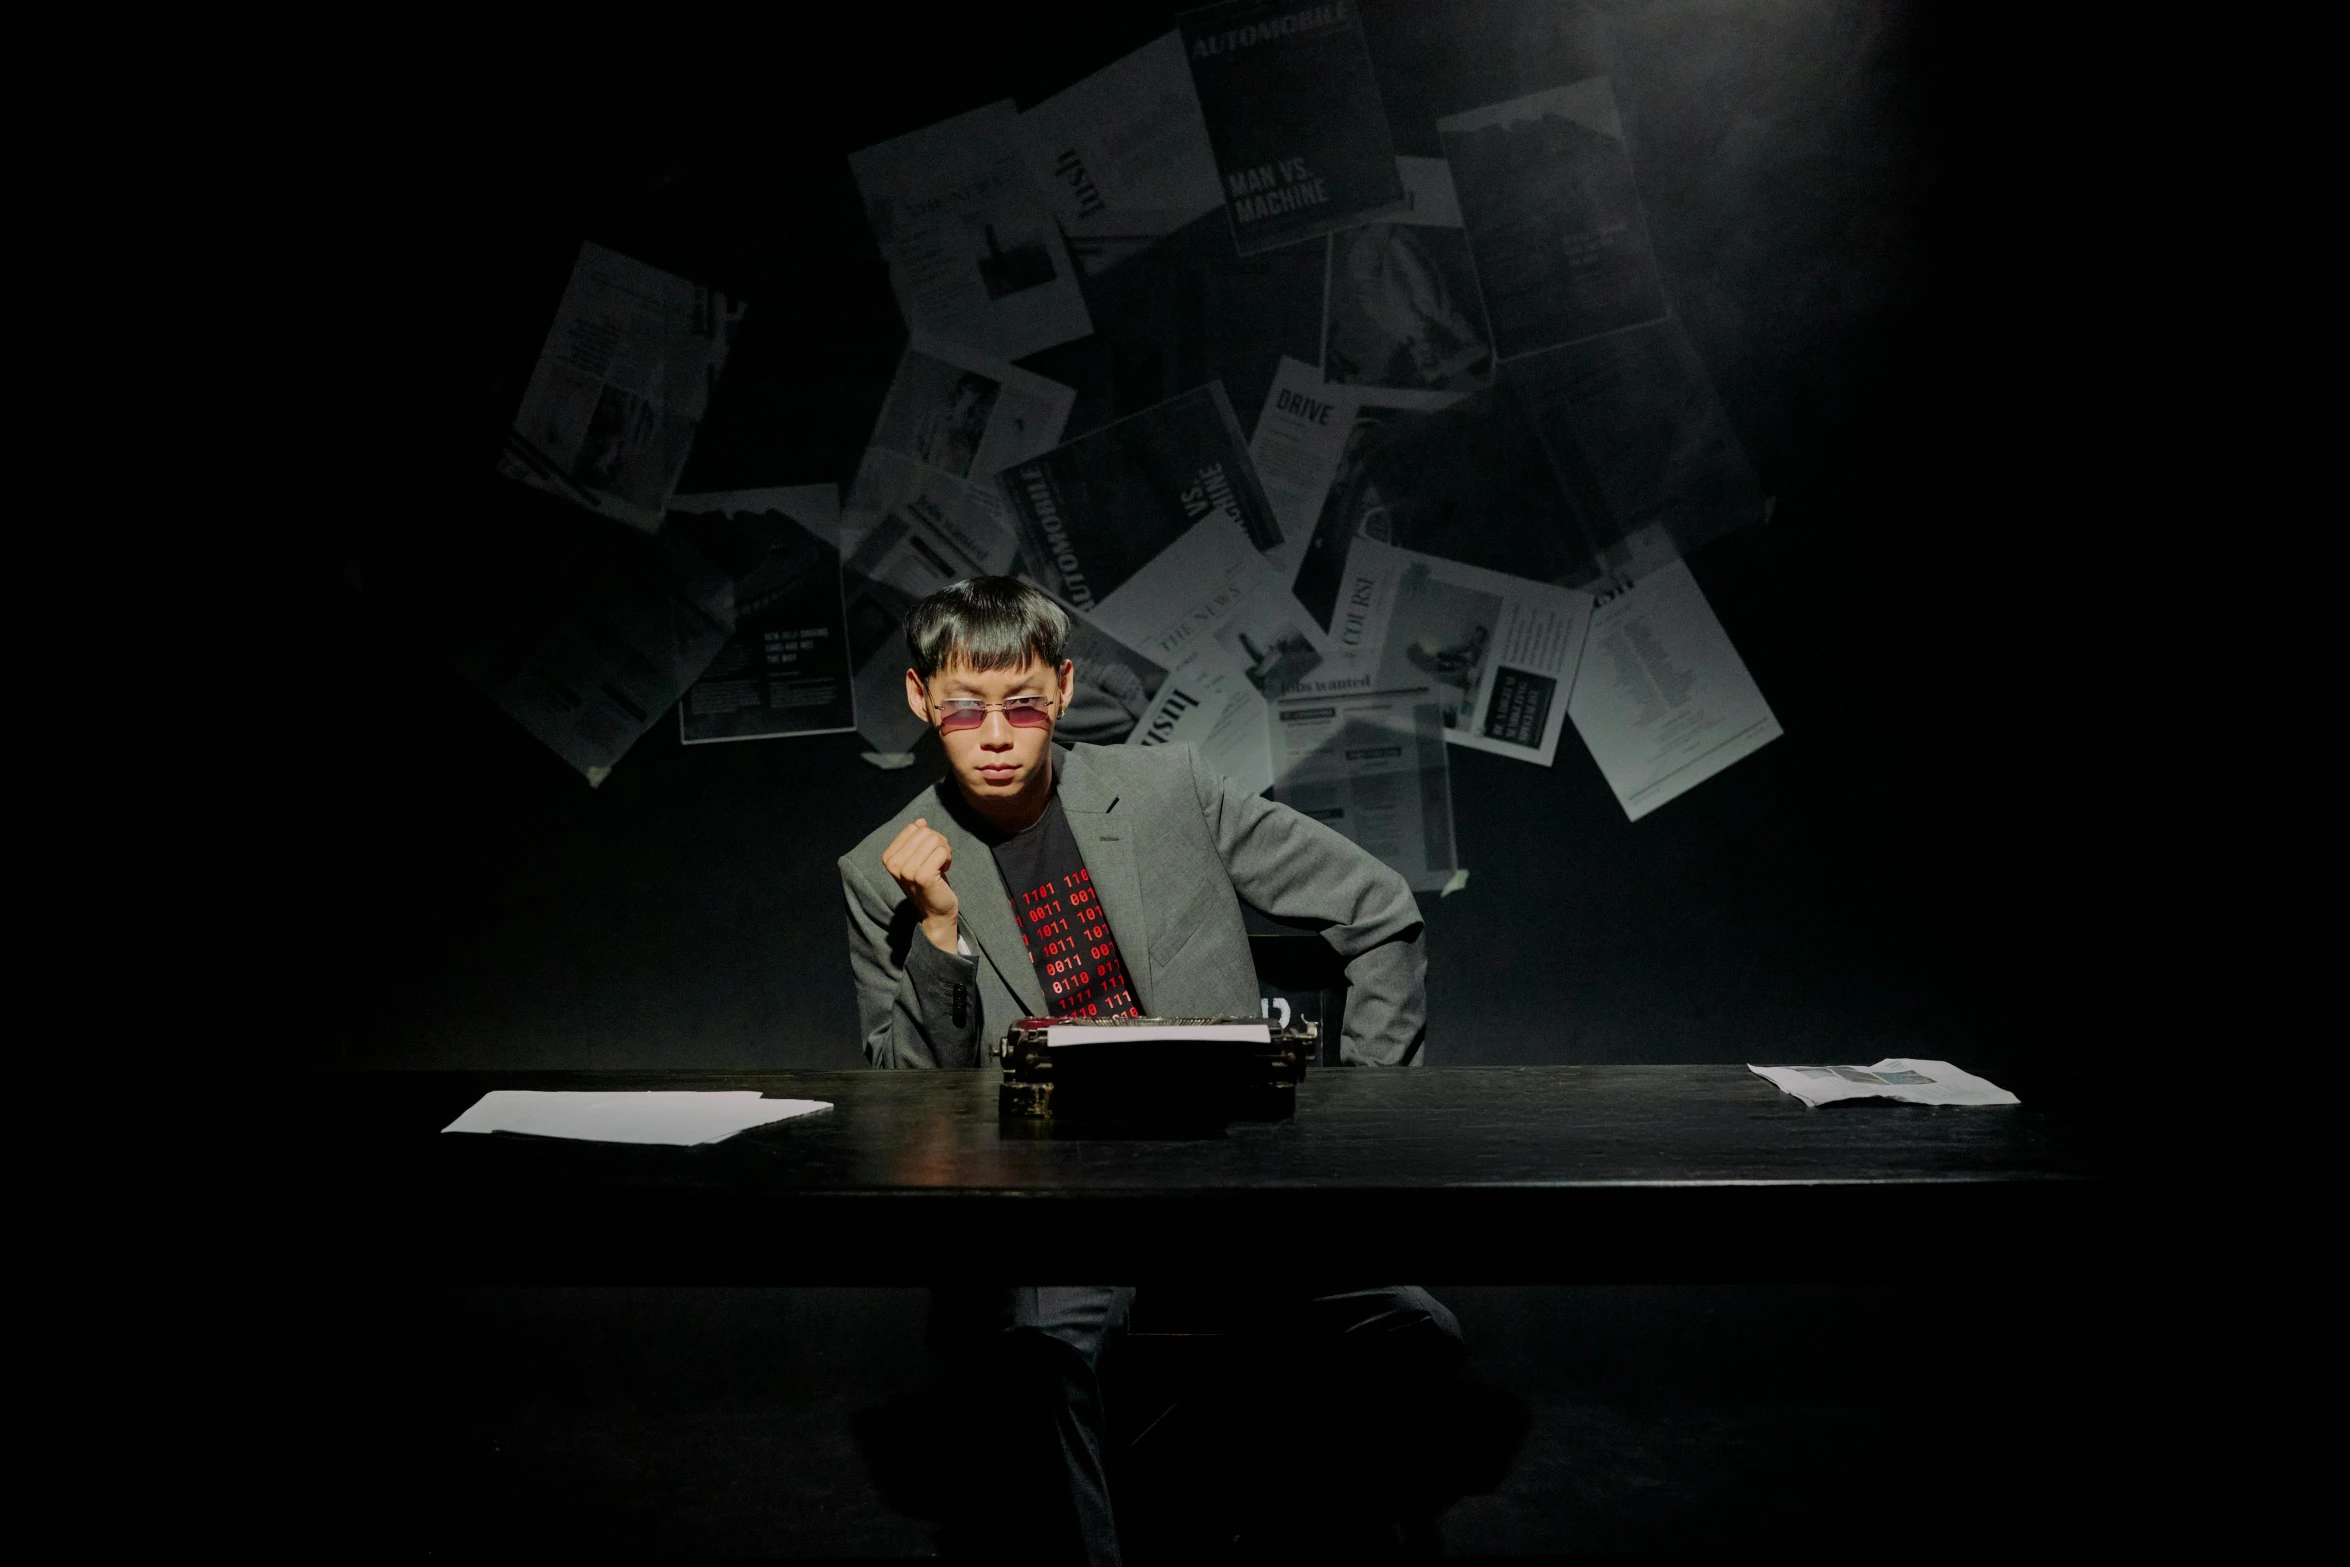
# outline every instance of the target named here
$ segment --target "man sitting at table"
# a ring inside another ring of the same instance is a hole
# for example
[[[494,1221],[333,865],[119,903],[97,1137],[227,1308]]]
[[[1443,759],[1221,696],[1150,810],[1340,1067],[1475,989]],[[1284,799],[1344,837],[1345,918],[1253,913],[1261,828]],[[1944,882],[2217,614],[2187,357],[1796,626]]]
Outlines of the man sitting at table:
[[[951,771],[840,860],[865,1053],[876,1067],[973,1067],[1013,1020],[1034,1016],[1254,1017],[1261,1010],[1241,902],[1280,919],[1314,924],[1348,966],[1342,1059],[1361,1065],[1407,1065],[1421,1060],[1425,1022],[1423,922],[1404,878],[1340,834],[1290,808],[1235,789],[1207,768],[1189,746],[1056,746],[1052,732],[1075,692],[1065,612],[1047,595],[1011,577],[976,577],[921,600],[907,618],[906,701],[940,736]],[[1035,1556],[1115,1562],[1117,1549],[1103,1469],[1097,1359],[1103,1336],[1121,1323],[1133,1291],[1107,1286],[941,1292],[933,1332],[942,1342],[985,1347],[1032,1399],[1028,1446],[1053,1446],[1032,1467],[1007,1459],[997,1474],[1047,1469],[1067,1483],[1025,1542]],[[1416,1287],[1394,1286],[1302,1296],[1286,1311],[1322,1361],[1440,1376],[1459,1366],[1458,1328],[1448,1310]]]

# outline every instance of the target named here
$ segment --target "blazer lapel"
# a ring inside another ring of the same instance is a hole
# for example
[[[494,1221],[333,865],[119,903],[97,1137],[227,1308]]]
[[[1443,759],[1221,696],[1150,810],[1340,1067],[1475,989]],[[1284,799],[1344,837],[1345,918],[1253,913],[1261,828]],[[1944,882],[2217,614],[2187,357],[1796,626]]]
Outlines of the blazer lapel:
[[[1131,812],[1122,816],[1116,811],[1117,799],[1080,756],[1071,750],[1058,756],[1060,794],[1064,813],[1088,869],[1121,954],[1136,981],[1137,1002],[1147,1007],[1154,977],[1150,962],[1147,913],[1130,830],[1136,819]]]
[[[949,808],[934,825],[949,841],[954,858],[947,877],[957,893],[962,926],[983,959],[993,965],[1011,992],[1032,1017],[1047,1015],[1045,1000],[990,848],[962,825]],[[950,782],[940,791],[942,795],[955,786]]]

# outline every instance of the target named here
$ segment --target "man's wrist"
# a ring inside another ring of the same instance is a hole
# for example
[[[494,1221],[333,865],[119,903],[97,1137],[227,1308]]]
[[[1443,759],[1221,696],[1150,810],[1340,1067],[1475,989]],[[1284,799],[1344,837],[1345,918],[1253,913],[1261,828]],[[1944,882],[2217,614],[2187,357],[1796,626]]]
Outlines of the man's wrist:
[[[926,937],[935,947],[951,956],[959,956],[959,913],[926,917],[923,922],[923,930]]]

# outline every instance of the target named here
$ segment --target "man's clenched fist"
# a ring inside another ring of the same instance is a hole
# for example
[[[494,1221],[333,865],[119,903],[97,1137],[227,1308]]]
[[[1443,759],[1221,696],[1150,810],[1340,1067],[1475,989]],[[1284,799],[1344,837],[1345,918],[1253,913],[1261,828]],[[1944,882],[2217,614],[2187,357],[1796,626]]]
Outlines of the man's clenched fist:
[[[924,935],[940,950],[954,955],[958,949],[958,897],[946,878],[952,862],[952,848],[945,836],[928,826],[926,819],[918,819],[901,830],[883,853],[884,867],[921,912]]]

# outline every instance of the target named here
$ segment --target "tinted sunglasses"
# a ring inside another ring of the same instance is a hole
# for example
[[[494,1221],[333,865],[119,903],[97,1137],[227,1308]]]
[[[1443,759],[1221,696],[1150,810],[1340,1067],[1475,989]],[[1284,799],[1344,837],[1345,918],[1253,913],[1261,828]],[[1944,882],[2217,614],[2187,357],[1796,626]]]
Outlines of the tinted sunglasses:
[[[983,726],[989,711],[1001,711],[1009,724],[1018,727],[1049,727],[1055,721],[1049,696],[1014,696],[1001,703],[986,703],[971,699],[946,699],[932,703],[941,733],[966,731]]]

